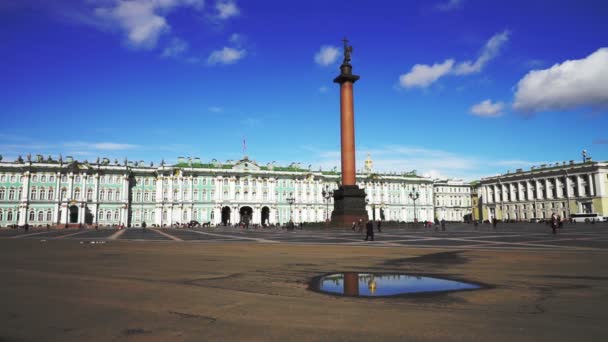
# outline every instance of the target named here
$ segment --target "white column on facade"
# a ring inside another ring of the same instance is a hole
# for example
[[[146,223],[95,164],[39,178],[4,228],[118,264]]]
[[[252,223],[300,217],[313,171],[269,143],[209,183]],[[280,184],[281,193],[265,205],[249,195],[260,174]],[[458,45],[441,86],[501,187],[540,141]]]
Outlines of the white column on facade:
[[[603,197],[607,196],[606,195],[606,190],[608,186],[607,174],[603,173],[600,173],[599,170],[597,174],[595,174],[597,187],[598,191],[597,192],[598,196]]]
[[[591,173],[587,175],[588,179],[589,187],[589,192],[588,196],[595,196],[595,188],[594,175]]]
[[[580,197],[582,194],[581,179],[580,175],[576,175],[576,185],[577,193],[576,191],[575,196]]]
[[[79,217],[79,223],[81,224],[85,224],[85,207],[84,203],[80,203],[79,206],[79,214],[78,219]]]
[[[228,181],[228,185],[230,189],[229,191],[228,189],[228,199],[232,200],[236,200],[236,183],[235,181],[231,176]]]

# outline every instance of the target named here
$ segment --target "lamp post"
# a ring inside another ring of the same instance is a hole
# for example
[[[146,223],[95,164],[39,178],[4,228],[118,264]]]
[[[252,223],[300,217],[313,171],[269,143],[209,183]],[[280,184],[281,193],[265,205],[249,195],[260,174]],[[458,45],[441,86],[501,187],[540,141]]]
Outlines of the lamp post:
[[[292,214],[292,205],[294,204],[295,200],[296,199],[292,196],[291,196],[286,199],[289,205],[289,206],[290,225],[293,225]]]
[[[412,190],[409,194],[409,198],[412,199],[414,206],[414,223],[418,222],[417,221],[416,210],[416,201],[419,197],[419,193],[414,190]]]
[[[329,189],[328,186],[324,186],[326,187],[322,190],[322,195],[326,204],[326,222],[330,221],[328,216],[329,212],[328,205],[329,207],[329,201],[332,196],[332,194]]]

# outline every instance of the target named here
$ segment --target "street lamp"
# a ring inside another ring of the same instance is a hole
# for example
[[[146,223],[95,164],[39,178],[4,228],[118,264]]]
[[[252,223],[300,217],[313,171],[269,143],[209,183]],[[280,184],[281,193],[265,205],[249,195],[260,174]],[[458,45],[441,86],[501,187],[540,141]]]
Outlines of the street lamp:
[[[286,199],[289,205],[290,220],[290,224],[293,225],[292,214],[292,205],[294,204],[295,200],[296,199],[292,196],[291,196]]]
[[[419,197],[419,193],[414,190],[412,190],[409,194],[409,198],[412,199],[414,206],[414,223],[418,222],[417,221],[416,212],[416,201]]]
[[[330,221],[329,220],[328,216],[329,212],[328,205],[329,207],[329,201],[333,194],[330,191],[327,185],[322,191],[322,195],[326,204],[326,222]]]

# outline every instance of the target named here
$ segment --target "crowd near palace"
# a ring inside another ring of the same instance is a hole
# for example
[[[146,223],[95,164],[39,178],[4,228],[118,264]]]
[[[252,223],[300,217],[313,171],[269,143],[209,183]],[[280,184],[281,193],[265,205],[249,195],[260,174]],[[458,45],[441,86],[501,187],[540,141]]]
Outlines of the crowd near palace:
[[[11,161],[0,160],[0,227],[15,226],[141,226],[143,222],[151,226],[169,226],[194,221],[211,225],[231,225],[242,223],[265,225],[324,222],[330,217],[333,206],[332,192],[340,186],[340,173],[335,170],[313,170],[296,163],[286,166],[278,166],[273,163],[261,165],[246,157],[237,161],[219,162],[215,160],[205,163],[198,158],[179,158],[176,164],[145,165],[143,161],[98,159],[93,162],[75,160],[71,157],[29,156]],[[573,162],[535,167],[528,171],[519,170],[469,183],[460,180],[423,178],[414,172],[398,173],[374,173],[372,159],[368,156],[364,170],[358,170],[356,177],[357,185],[365,190],[368,215],[370,219],[397,222],[497,220],[527,220],[535,218],[548,218],[555,212],[566,218],[575,213],[596,213],[600,216],[608,216],[608,164],[587,159],[580,163]]]

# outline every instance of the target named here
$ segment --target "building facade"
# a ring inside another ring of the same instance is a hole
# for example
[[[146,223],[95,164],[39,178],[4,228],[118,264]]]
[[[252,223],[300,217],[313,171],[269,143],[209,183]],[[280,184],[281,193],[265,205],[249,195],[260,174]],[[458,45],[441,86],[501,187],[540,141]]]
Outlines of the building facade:
[[[202,163],[199,158],[181,158],[173,165],[146,166],[143,162],[125,161],[121,163],[106,158],[92,162],[74,160],[70,157],[54,159],[38,156],[9,162],[0,160],[0,226],[21,225],[113,225],[140,226],[143,221],[150,225],[165,226],[194,220],[215,225],[248,222],[252,224],[282,224],[288,222],[323,222],[330,216],[333,209],[333,199],[323,197],[323,191],[330,193],[339,186],[340,172],[304,169],[295,163],[285,167],[269,164],[261,166],[246,157],[238,161]],[[369,217],[393,221],[429,220],[433,218],[433,185],[430,179],[418,176],[414,173],[396,174],[372,173],[371,168],[357,175],[357,184],[366,191]],[[416,191],[421,196],[415,201],[407,195]]]
[[[439,220],[454,221],[461,222],[466,220],[470,220],[471,210],[472,206],[471,201],[471,186],[461,180],[445,179],[434,181],[433,188],[434,186],[434,217]]]
[[[479,184],[479,199],[481,203],[484,219],[515,220],[527,220],[535,218],[549,218],[554,212],[564,218],[576,213],[597,213],[603,216],[608,215],[608,162],[594,162],[589,160],[582,163],[569,162],[535,167],[528,171],[518,169],[513,173],[508,173],[494,177],[482,178]]]

